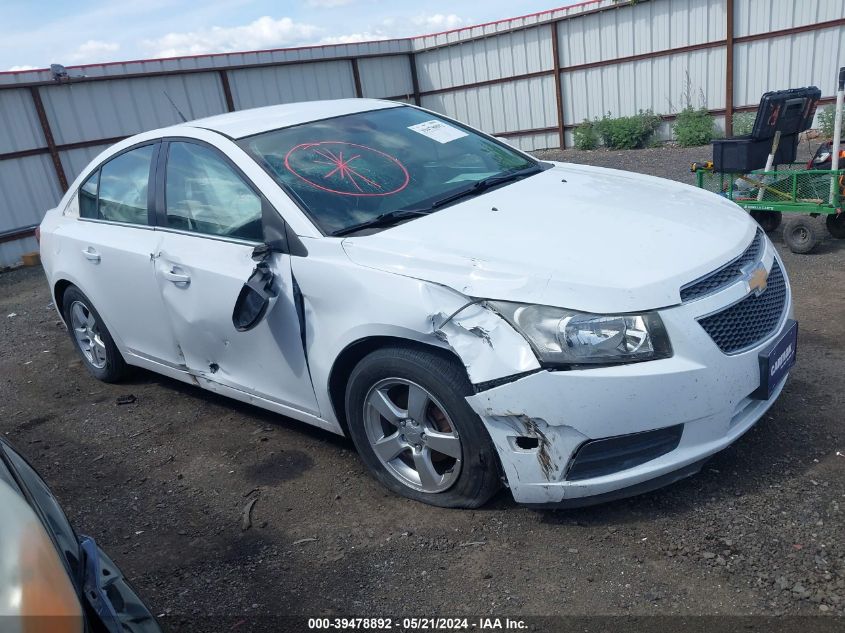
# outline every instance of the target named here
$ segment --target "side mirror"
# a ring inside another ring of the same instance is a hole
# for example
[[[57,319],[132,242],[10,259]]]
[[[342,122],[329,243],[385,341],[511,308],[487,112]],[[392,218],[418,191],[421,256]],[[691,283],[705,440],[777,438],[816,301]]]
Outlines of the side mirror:
[[[240,332],[249,331],[259,324],[279,295],[276,276],[270,268],[269,261],[273,253],[279,253],[302,257],[307,256],[307,249],[297,235],[290,231],[287,224],[267,201],[262,200],[262,220],[265,242],[255,247],[251,257],[257,263],[250,276],[243,286],[236,300],[232,316],[233,325]]]
[[[232,317],[233,324],[238,331],[243,332],[253,329],[264,317],[271,303],[278,295],[275,280],[275,275],[270,268],[267,259],[271,251],[265,244],[255,248],[256,253],[262,258],[257,264],[249,278],[240,291],[235,304]]]

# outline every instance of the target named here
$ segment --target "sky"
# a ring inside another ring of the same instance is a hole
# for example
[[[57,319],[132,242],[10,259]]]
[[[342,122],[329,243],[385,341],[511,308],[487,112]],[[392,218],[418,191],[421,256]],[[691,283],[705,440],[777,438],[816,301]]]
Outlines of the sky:
[[[428,0],[424,2],[399,0],[302,0],[297,2],[261,0],[42,0],[0,0],[0,71],[43,68],[57,62],[66,66],[101,62],[361,41],[426,34],[535,12],[575,3],[575,0]]]

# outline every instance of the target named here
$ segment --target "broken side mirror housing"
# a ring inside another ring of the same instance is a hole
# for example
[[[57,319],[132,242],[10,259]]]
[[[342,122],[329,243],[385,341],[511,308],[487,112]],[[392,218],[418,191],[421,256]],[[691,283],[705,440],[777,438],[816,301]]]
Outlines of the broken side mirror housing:
[[[273,253],[288,253],[288,247],[286,223],[266,200],[262,200],[262,219],[264,242],[253,249],[252,258],[257,264],[243,286],[236,300],[232,315],[232,321],[235,328],[240,332],[248,331],[257,326],[267,313],[271,304],[278,295],[276,276],[269,263]]]
[[[303,257],[307,255],[307,250],[297,235],[290,230],[288,225],[265,199],[262,203],[262,221],[265,241],[253,250],[252,258],[257,262],[250,276],[244,284],[236,300],[232,316],[233,325],[240,332],[249,331],[258,325],[268,312],[279,295],[277,277],[270,267],[271,258],[274,253]]]
[[[271,251],[266,245],[256,246],[256,252],[262,259],[257,264],[249,278],[242,288],[237,298],[233,311],[232,319],[234,327],[241,332],[248,331],[257,326],[266,314],[271,304],[279,294],[274,275],[267,260]]]

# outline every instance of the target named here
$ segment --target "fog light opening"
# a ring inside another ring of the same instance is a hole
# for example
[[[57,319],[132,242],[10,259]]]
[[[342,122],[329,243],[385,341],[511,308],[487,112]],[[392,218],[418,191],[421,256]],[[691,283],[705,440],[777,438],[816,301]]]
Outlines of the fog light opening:
[[[523,450],[536,450],[539,446],[539,439],[536,437],[521,436],[517,436],[514,441],[517,447]]]

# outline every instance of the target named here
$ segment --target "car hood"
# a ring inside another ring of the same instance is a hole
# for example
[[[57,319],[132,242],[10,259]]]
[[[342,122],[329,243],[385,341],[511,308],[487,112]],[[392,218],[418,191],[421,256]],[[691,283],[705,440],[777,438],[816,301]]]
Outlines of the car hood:
[[[740,254],[752,239],[757,225],[737,205],[718,195],[672,181],[611,169],[556,163],[554,167],[536,175],[467,200],[426,216],[372,235],[349,237],[342,243],[349,258],[361,265],[446,285],[468,296],[549,305],[594,312],[622,312],[654,309],[680,303],[679,287],[704,275]]]

